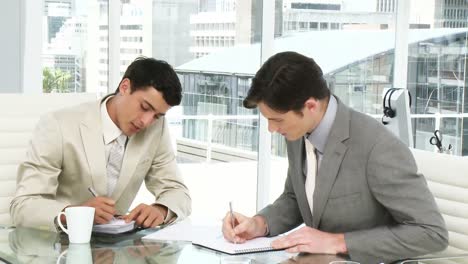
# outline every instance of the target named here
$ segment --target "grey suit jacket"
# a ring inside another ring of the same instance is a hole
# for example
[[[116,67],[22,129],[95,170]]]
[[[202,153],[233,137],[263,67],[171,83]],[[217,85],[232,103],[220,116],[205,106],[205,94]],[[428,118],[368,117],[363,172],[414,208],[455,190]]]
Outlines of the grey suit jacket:
[[[348,251],[352,259],[362,259],[380,261],[391,261],[420,255],[444,249],[448,242],[448,233],[438,208],[423,176],[418,174],[416,164],[408,148],[386,128],[370,117],[350,109],[338,100],[338,107],[335,120],[325,147],[320,168],[317,174],[315,191],[313,197],[314,205],[312,214],[305,194],[306,156],[303,138],[292,142],[287,142],[289,165],[284,191],[279,199],[258,213],[266,218],[271,235],[277,235],[304,223],[308,226],[332,233],[344,233]]]
[[[87,188],[92,185],[99,195],[107,193],[107,183],[105,153],[100,111],[100,102],[87,103],[48,114],[40,120],[33,135],[27,154],[26,160],[19,165],[17,179],[17,188],[15,196],[11,203],[10,211],[14,224],[18,226],[25,226],[51,230],[55,230],[53,219],[64,207],[83,203],[92,197]],[[166,206],[179,217],[183,218],[191,213],[191,199],[188,191],[181,178],[170,142],[169,131],[166,120],[162,117],[149,127],[130,137],[127,144],[120,175],[112,197],[116,202],[116,209],[119,214],[125,214],[144,180],[150,192],[155,195],[155,202]]]

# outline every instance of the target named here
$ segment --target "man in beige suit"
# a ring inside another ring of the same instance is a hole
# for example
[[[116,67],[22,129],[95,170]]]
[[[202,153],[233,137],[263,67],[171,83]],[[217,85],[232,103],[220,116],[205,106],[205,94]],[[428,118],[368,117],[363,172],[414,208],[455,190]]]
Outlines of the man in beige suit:
[[[256,74],[243,105],[249,108],[258,107],[263,116],[268,119],[269,130],[283,135],[287,140],[289,168],[283,194],[272,204],[263,209],[254,218],[235,213],[235,227],[231,227],[231,219],[229,214],[224,218],[223,233],[227,240],[241,242],[260,236],[273,236],[290,230],[304,223],[305,226],[273,242],[274,248],[285,248],[292,252],[347,254],[354,260],[364,263],[385,263],[442,250],[448,245],[448,235],[444,221],[422,175],[418,175],[415,162],[408,148],[387,129],[372,118],[349,108],[330,92],[319,66],[311,59],[294,52],[282,52],[271,57]]]
[[[10,212],[15,225],[52,230],[56,230],[55,216],[67,207],[83,205],[95,208],[95,223],[108,223],[114,215],[123,215],[127,221],[135,220],[139,226],[151,227],[186,217],[191,212],[191,199],[188,191],[181,178],[171,146],[168,125],[164,115],[173,106],[181,103],[181,85],[175,72],[168,63],[150,58],[138,58],[127,69],[116,91],[102,100],[60,110],[44,116],[38,124],[31,141],[26,160],[18,168],[16,196],[11,203]],[[140,204],[127,215],[127,212],[143,181],[150,192],[154,193],[155,199],[153,204]],[[87,191],[90,186],[97,192],[97,198]]]

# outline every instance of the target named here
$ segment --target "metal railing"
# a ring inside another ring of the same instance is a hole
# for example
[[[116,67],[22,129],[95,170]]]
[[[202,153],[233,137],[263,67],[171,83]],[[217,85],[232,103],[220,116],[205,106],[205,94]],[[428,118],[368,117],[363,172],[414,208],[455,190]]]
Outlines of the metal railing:
[[[212,160],[213,146],[222,147],[230,147],[227,143],[215,143],[214,140],[215,139],[214,132],[215,129],[214,122],[219,121],[236,120],[259,120],[259,115],[219,115],[209,114],[207,115],[172,115],[168,117],[169,122],[187,120],[207,120],[206,141],[201,142],[206,142],[206,162],[210,162]],[[434,126],[429,129],[431,130],[418,130],[416,133],[415,147],[418,148],[416,141],[418,141],[421,149],[437,151],[425,141],[431,136],[433,131],[436,130],[446,131],[447,129],[442,126],[442,119],[447,118],[464,118],[468,117],[468,113],[458,114],[441,114],[438,113],[434,114],[412,114],[410,119],[434,119]],[[457,130],[455,135],[447,133],[443,135],[447,139],[446,142],[454,145],[454,154],[461,155],[462,151],[462,135],[463,127],[461,127]],[[380,121],[382,115],[370,114],[370,116]],[[192,140],[197,140],[192,138],[186,138]],[[245,140],[253,140],[252,138]],[[419,138],[417,137],[423,137],[423,139]],[[220,132],[224,134],[224,131]]]

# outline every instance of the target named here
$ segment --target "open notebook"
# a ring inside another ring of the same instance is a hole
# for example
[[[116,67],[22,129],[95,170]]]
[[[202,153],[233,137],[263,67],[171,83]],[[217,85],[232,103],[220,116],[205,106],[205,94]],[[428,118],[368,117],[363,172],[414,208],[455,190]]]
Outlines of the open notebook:
[[[221,234],[216,237],[209,236],[203,237],[199,237],[192,241],[192,244],[197,245],[211,249],[217,251],[229,254],[240,254],[253,253],[258,252],[271,251],[276,250],[271,247],[271,242],[279,237],[262,237],[249,240],[241,244],[235,244],[227,241]]]
[[[214,250],[230,254],[241,254],[274,250],[270,245],[272,241],[279,237],[265,238],[257,238],[241,244],[237,244],[231,243],[225,240],[222,234],[220,224],[216,220],[217,225],[210,224],[206,221],[196,224],[192,223],[191,219],[186,219],[186,220],[179,222],[173,224],[146,236],[141,239],[146,240],[156,240],[189,241],[193,244]]]
[[[135,221],[130,221],[132,222],[127,223],[122,219],[113,218],[109,223],[105,224],[101,224],[93,225],[93,232],[97,233],[114,234],[118,234],[128,232],[133,230],[136,228]]]

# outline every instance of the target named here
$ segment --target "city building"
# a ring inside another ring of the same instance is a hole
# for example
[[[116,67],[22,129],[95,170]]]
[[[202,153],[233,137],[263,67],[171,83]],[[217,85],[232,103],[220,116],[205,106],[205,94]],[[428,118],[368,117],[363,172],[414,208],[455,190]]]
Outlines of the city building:
[[[468,133],[463,128],[465,119],[452,116],[468,112],[468,107],[463,105],[468,94],[465,76],[466,53],[464,48],[468,40],[466,29],[415,29],[410,31],[408,88],[412,96],[411,113],[425,116],[420,118],[413,118],[413,134],[415,145],[418,149],[433,149],[428,140],[435,129],[443,129],[445,133],[445,141],[453,146],[455,155],[468,154]],[[288,50],[293,50],[314,58],[321,67],[333,92],[346,104],[361,112],[369,114],[380,120],[382,113],[382,96],[385,89],[393,86],[393,51],[394,36],[392,31],[321,31],[307,32],[275,39],[275,53]],[[242,109],[242,101],[250,85],[251,79],[260,65],[260,44],[254,44],[247,47],[243,46],[230,48],[218,53],[195,60],[176,68],[182,80],[184,92],[183,103],[185,115],[237,115],[256,114],[255,110]],[[212,142],[225,145],[234,149],[240,149],[254,152],[258,148],[257,141],[252,140],[258,132],[258,120],[219,120],[209,133],[206,120],[183,120],[183,138],[205,141],[208,134],[212,135]],[[285,156],[285,143],[281,137],[274,136],[272,140],[272,154]],[[350,43],[355,39],[360,39],[360,45],[342,45],[342,43]],[[225,61],[232,62],[226,65]]]
[[[47,30],[46,30],[48,42],[50,42],[52,38],[54,38],[56,34],[60,29],[64,23],[66,19],[71,17],[73,8],[74,1],[70,0],[44,0],[44,15],[47,20]]]
[[[411,0],[410,7],[410,28],[462,28],[467,27],[468,13],[468,2],[464,0]],[[394,13],[396,6],[396,0],[377,0],[377,12],[390,13]]]
[[[191,44],[190,29],[190,16],[197,13],[198,1],[196,0],[175,0],[171,1],[161,0],[153,0],[152,8],[153,12],[152,19],[152,55],[156,58],[164,60],[175,66],[181,65],[193,59],[193,55],[190,53],[189,48]]]
[[[464,0],[436,0],[436,8],[435,25],[436,27],[453,28],[462,28],[467,27],[468,13],[468,2]]]
[[[42,64],[43,68],[47,68],[52,71],[57,72],[58,68],[62,72],[68,75],[68,86],[66,90],[61,92],[85,92],[84,85],[86,81],[84,77],[85,68],[82,62],[85,55],[83,47],[85,42],[86,30],[86,21],[81,17],[69,17],[64,20],[58,31],[54,33],[54,37],[49,40],[51,41],[44,41],[43,45],[42,60]],[[45,18],[46,22],[50,21],[47,16]]]
[[[120,20],[120,61],[119,65],[121,77],[124,73],[126,68],[136,57],[142,56],[152,56],[152,9],[149,1],[139,0],[133,0],[122,4]],[[109,87],[108,76],[109,78],[108,66],[109,62],[108,57],[108,22],[107,17],[100,16],[99,23],[99,27],[97,33],[97,65],[94,65],[97,69],[91,72],[94,76],[93,84],[90,84],[88,90],[90,92],[94,91],[101,94],[105,94],[110,91],[114,91],[116,87]],[[101,3],[101,11],[107,3]]]
[[[396,1],[394,0],[378,0],[376,1],[377,3],[376,10],[377,12],[381,12],[394,13],[396,8]]]
[[[206,0],[199,3],[198,13],[190,16],[190,23],[191,27],[190,34],[192,41],[190,48],[190,53],[192,53],[194,58],[198,58],[223,49],[237,45],[244,45],[261,41],[262,11],[262,2],[258,0]],[[275,24],[274,33],[276,37],[282,35],[282,14],[281,10],[282,4],[282,0],[275,0]]]

